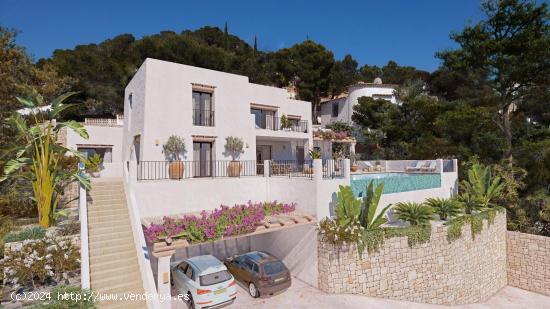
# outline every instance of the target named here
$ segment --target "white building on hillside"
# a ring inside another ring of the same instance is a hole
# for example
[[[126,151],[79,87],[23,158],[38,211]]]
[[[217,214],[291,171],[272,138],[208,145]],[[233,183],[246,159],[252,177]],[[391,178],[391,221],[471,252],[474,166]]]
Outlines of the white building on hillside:
[[[231,156],[225,151],[226,138],[231,136],[241,138],[245,143],[244,151],[238,160],[263,162],[265,160],[304,160],[312,145],[311,122],[311,102],[290,99],[287,90],[250,83],[248,77],[148,58],[144,62],[126,88],[125,93],[125,123],[123,146],[123,160],[152,161],[164,161],[168,159],[163,152],[163,145],[171,135],[183,137],[187,151],[182,159],[193,162],[194,168],[193,176],[210,176],[218,161],[231,160]],[[284,115],[288,122],[281,121]]]
[[[376,78],[372,83],[367,83],[361,82],[348,86],[347,91],[347,95],[341,96],[337,98],[321,102],[320,122],[323,127],[338,121],[352,124],[353,106],[357,104],[360,97],[371,97],[375,99],[384,99],[396,104],[400,103],[394,93],[397,87],[395,84],[384,84],[380,78]]]

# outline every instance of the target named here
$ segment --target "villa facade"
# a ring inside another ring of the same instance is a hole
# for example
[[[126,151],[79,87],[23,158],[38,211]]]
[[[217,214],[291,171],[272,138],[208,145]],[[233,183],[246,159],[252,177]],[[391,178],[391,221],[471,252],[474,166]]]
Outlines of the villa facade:
[[[163,145],[171,135],[183,137],[187,151],[183,155],[182,160],[195,162],[194,167],[199,168],[192,176],[212,176],[217,161],[225,161],[233,159],[225,150],[226,137],[240,137],[244,142],[244,151],[238,158],[242,161],[287,160],[304,160],[312,144],[311,125],[311,102],[292,100],[284,89],[250,83],[248,77],[158,60],[147,58],[126,88],[124,108],[126,122],[124,131],[122,160],[153,161],[163,161],[168,159],[163,151]]]

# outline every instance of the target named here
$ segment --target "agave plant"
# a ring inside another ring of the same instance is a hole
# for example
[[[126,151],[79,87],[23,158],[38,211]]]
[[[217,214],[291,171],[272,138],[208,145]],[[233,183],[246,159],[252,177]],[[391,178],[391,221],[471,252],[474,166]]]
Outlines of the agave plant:
[[[433,211],[439,215],[440,220],[446,220],[453,217],[457,216],[461,213],[462,209],[461,208],[461,204],[454,200],[450,198],[428,198],[425,202],[426,205],[432,208]]]
[[[484,166],[480,164],[474,164],[468,172],[468,176],[467,180],[462,181],[462,186],[464,191],[475,197],[479,202],[483,208],[493,207],[495,206],[493,202],[498,195],[504,190],[504,184],[499,176],[493,177],[491,166]]]
[[[394,211],[395,211],[397,217],[401,220],[409,222],[413,226],[424,225],[428,223],[432,217],[433,213],[431,208],[422,203],[410,202],[400,202],[395,205]]]
[[[339,226],[348,226],[359,221],[359,217],[361,210],[361,201],[354,196],[352,190],[350,186],[341,186],[339,187],[339,191],[337,195],[338,200],[337,205],[335,209],[336,216],[336,220]]]
[[[464,192],[457,197],[456,200],[461,206],[464,210],[465,214],[472,214],[473,211],[478,211],[484,209],[483,204],[478,197],[474,195],[467,192]]]
[[[31,111],[31,123],[30,127],[20,114],[16,113],[8,119],[8,124],[13,127],[16,132],[15,142],[6,153],[14,154],[14,158],[7,162],[4,167],[4,174],[0,179],[0,183],[9,177],[24,179],[31,183],[34,197],[38,210],[40,226],[47,228],[54,223],[58,215],[65,214],[61,211],[56,211],[60,197],[59,193],[64,182],[75,180],[88,188],[89,180],[82,176],[76,168],[68,170],[62,168],[58,163],[66,154],[71,153],[84,161],[85,159],[79,152],[66,148],[57,143],[60,131],[64,128],[71,129],[84,138],[88,139],[88,133],[81,124],[73,120],[56,123],[48,119],[37,107],[45,105],[42,96],[35,92],[34,100],[21,98],[16,98],[20,103]],[[65,104],[64,101],[76,93],[68,92],[54,99],[50,104],[51,108],[49,115],[52,119],[59,116],[61,112],[72,106],[71,104]]]
[[[367,230],[371,230],[379,228],[383,224],[387,222],[387,219],[384,217],[387,211],[391,206],[390,204],[384,208],[377,214],[377,210],[379,202],[383,192],[384,184],[383,182],[379,184],[375,189],[374,186],[374,181],[371,181],[366,189],[366,194],[362,202],[360,214],[359,218],[361,226]]]

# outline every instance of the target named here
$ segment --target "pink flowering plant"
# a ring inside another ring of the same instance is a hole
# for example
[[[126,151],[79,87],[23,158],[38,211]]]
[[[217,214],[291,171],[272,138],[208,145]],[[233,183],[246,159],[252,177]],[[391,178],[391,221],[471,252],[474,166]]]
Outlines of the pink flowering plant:
[[[177,238],[185,239],[192,243],[198,243],[206,241],[214,241],[226,237],[250,233],[254,232],[259,225],[264,221],[265,217],[275,215],[293,212],[296,207],[296,203],[283,203],[275,201],[269,202],[260,202],[254,203],[250,201],[245,204],[239,204],[232,207],[223,205],[211,212],[202,211],[200,216],[191,215],[187,215],[177,218],[164,217],[162,223],[158,224],[153,223],[148,227],[144,229],[144,233],[147,240],[151,242],[155,242]]]
[[[348,137],[348,133],[345,131],[339,131],[334,134],[335,137],[334,138],[338,140],[347,139]]]

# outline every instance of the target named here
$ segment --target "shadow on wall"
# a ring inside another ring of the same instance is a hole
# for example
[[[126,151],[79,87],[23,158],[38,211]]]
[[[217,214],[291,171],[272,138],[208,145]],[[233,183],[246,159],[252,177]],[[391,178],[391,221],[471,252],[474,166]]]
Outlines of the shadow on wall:
[[[334,216],[335,216],[335,210],[337,206],[338,202],[337,192],[333,192],[331,196],[331,200],[329,203],[329,212],[331,217]]]

